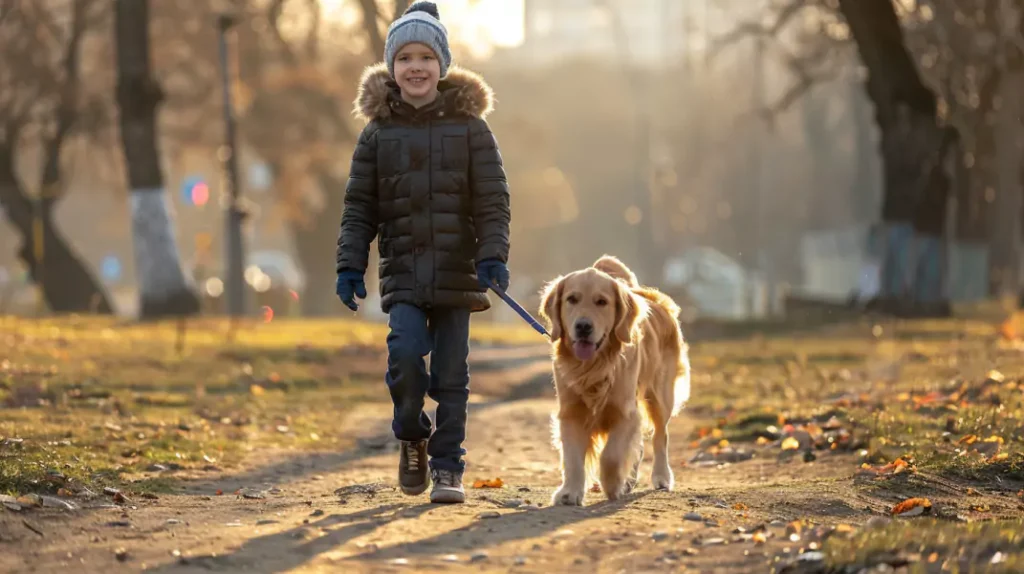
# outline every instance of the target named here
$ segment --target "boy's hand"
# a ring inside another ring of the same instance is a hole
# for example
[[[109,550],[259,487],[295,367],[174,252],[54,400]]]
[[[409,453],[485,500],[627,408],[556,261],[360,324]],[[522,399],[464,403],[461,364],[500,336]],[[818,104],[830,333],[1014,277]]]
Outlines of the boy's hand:
[[[507,290],[510,282],[510,274],[506,265],[498,259],[487,259],[477,263],[476,270],[480,286],[486,290],[489,286],[487,282],[488,279],[496,284],[503,290]]]
[[[353,298],[357,297],[361,299],[366,299],[367,295],[363,274],[355,271],[346,270],[338,273],[336,288],[336,292],[342,302],[353,311],[357,311],[358,306]]]

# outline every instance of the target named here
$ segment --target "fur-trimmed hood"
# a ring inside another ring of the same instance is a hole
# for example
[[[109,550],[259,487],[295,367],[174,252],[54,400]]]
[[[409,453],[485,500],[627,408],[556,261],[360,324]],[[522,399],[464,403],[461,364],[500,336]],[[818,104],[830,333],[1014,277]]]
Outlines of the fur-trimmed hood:
[[[454,111],[473,117],[484,118],[493,110],[494,100],[493,91],[480,75],[464,68],[453,65],[446,76],[439,81],[438,89],[445,98],[453,98]],[[394,88],[394,82],[384,62],[366,68],[363,72],[354,105],[353,114],[365,121],[388,119],[393,113],[389,100],[389,95]]]

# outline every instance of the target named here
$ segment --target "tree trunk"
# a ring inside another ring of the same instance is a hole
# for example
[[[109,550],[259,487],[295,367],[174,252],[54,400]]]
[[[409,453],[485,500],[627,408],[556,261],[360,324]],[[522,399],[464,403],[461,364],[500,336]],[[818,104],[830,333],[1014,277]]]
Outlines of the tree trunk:
[[[978,301],[987,298],[990,293],[989,238],[991,234],[991,205],[986,196],[989,189],[993,189],[995,146],[994,132],[995,124],[993,105],[1001,84],[1002,74],[995,70],[985,81],[980,89],[978,109],[974,115],[976,120],[972,128],[973,147],[963,151],[956,167],[955,185],[956,209],[954,217],[954,241],[952,247],[949,278],[952,299],[962,301]],[[970,164],[965,163],[968,153],[971,158]]]
[[[914,241],[914,222],[931,175],[930,170],[938,167],[935,161],[943,140],[937,118],[937,100],[935,95],[924,83],[907,49],[892,0],[839,0],[839,7],[849,27],[867,71],[866,90],[875,107],[876,121],[882,133],[881,151],[884,179],[882,210],[883,230],[883,256],[881,294],[887,308],[897,310],[905,307],[914,282],[911,252]]]
[[[149,27],[149,0],[117,0],[115,7],[116,54],[118,71],[117,99],[120,111],[121,133],[131,195],[132,233],[140,300],[139,317],[143,319],[196,314],[199,310],[199,299],[181,267],[170,207],[164,188],[157,143],[156,124],[157,108],[163,96],[161,88],[150,72]]]
[[[1001,84],[1000,95],[1001,104],[996,113],[998,119],[995,127],[997,187],[992,213],[992,233],[990,239],[992,291],[998,297],[1012,297],[1016,299],[1020,291],[1021,253],[1021,215],[1024,192],[1021,188],[1022,134],[1021,111],[1021,95],[1024,91],[1024,68],[1008,71]]]
[[[44,300],[51,311],[57,313],[94,313],[109,314],[113,311],[110,303],[100,284],[57,229],[52,216],[54,201],[50,199],[41,203],[42,243],[42,261],[36,259],[36,235],[33,225],[36,206],[23,190],[17,178],[13,163],[13,150],[0,148],[0,206],[10,222],[22,239],[18,257],[26,266],[32,279],[42,290]]]
[[[855,135],[855,171],[851,192],[854,199],[852,204],[853,218],[859,223],[874,221],[880,205],[878,160],[873,137],[871,107],[857,82],[850,80],[849,104],[851,108],[852,123]]]

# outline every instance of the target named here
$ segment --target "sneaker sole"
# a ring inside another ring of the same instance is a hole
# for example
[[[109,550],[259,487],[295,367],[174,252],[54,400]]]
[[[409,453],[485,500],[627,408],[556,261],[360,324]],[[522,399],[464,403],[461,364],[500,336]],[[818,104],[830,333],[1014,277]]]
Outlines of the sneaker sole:
[[[431,492],[430,499],[431,503],[444,503],[446,504],[465,503],[465,494],[461,492],[450,490],[436,490]]]
[[[428,483],[424,483],[423,485],[415,487],[408,487],[400,484],[400,489],[404,495],[414,496],[419,495],[426,491],[428,487]]]

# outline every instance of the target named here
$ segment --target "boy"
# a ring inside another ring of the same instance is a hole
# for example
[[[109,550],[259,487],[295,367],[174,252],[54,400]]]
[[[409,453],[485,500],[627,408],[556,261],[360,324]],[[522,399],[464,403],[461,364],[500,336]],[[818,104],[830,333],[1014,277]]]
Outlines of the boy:
[[[469,375],[468,362],[470,313],[489,309],[486,279],[507,290],[510,210],[508,186],[497,144],[484,118],[492,107],[492,91],[478,75],[452,66],[446,31],[432,2],[416,2],[388,28],[384,62],[365,70],[356,100],[356,114],[367,121],[353,155],[337,252],[337,295],[351,310],[358,309],[353,297],[366,298],[364,276],[371,239],[378,237],[381,306],[389,318],[387,383],[394,406],[392,430],[400,442],[399,484],[404,493],[417,496],[428,488],[428,455],[432,502],[462,503],[465,497],[462,483]],[[435,431],[423,410],[425,394],[438,402]],[[431,353],[429,375],[423,357]]]

